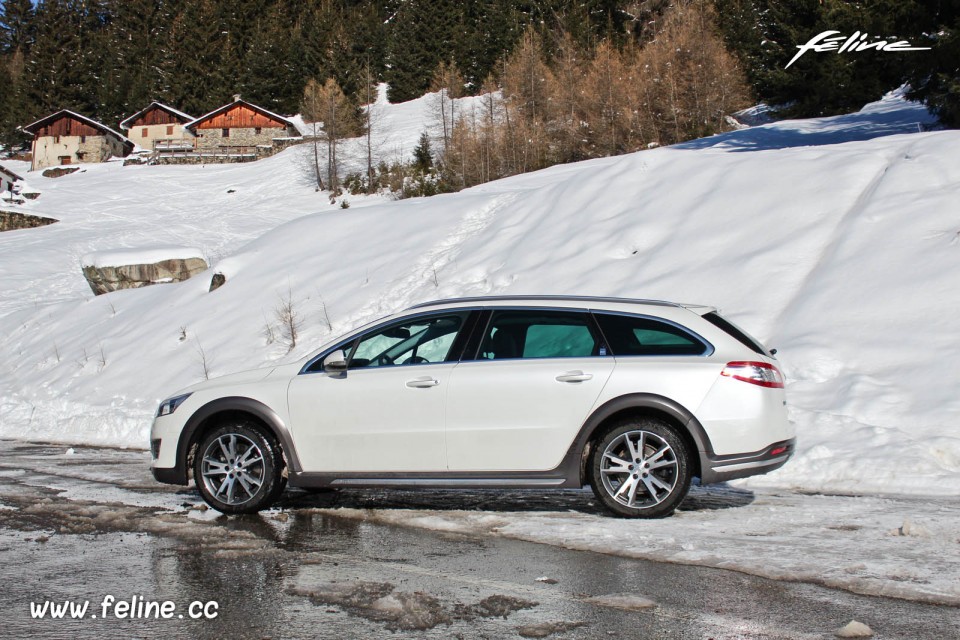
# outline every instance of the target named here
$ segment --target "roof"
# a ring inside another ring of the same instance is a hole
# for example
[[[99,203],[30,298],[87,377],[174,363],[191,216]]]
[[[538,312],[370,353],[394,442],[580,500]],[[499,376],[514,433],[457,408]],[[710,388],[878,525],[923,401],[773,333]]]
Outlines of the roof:
[[[15,180],[23,180],[23,178],[14,172],[8,169],[1,165],[0,166],[0,171],[7,175],[11,176]]]
[[[245,106],[266,116],[282,122],[288,126],[296,129],[294,123],[288,119],[275,113],[241,99],[238,99],[204,115],[184,124],[185,128],[191,129],[200,123],[228,110],[236,106],[241,105]]]
[[[186,122],[193,121],[195,117],[185,113],[174,108],[159,102],[153,101],[145,108],[141,110],[122,121],[119,125],[122,130],[129,130],[128,123],[150,110],[151,108],[156,107],[168,112]]]
[[[62,117],[67,116],[74,118],[120,140],[125,146],[129,146],[132,149],[135,145],[132,141],[116,131],[92,119],[69,110],[64,109],[40,119],[21,128],[25,131],[34,134],[42,127]]]
[[[421,303],[408,308],[409,310],[447,304],[470,303],[521,302],[527,301],[532,302],[546,302],[611,303],[641,304],[654,306],[677,307],[694,306],[698,305],[685,305],[659,300],[650,300],[609,297],[600,297],[565,295],[503,295],[499,296],[488,296],[442,299]]]

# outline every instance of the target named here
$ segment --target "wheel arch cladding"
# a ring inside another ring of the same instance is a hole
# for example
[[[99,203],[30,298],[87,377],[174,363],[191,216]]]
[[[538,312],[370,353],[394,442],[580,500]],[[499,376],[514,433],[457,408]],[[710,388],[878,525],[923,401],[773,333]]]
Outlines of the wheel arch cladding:
[[[285,464],[289,468],[299,469],[299,465],[291,445],[286,427],[272,409],[260,402],[249,398],[239,397],[228,397],[214,400],[202,406],[188,420],[183,430],[178,444],[177,465],[183,469],[185,483],[189,481],[192,465],[191,459],[197,446],[207,432],[232,419],[239,419],[251,421],[263,428],[267,435],[272,436],[278,444]]]
[[[588,477],[586,468],[592,448],[613,426],[625,419],[646,417],[660,419],[675,428],[689,450],[689,462],[693,476],[701,477],[702,452],[713,451],[708,438],[699,422],[690,411],[678,403],[668,398],[654,394],[637,393],[618,397],[608,401],[595,410],[587,420],[576,443],[580,452],[580,482],[586,482]]]

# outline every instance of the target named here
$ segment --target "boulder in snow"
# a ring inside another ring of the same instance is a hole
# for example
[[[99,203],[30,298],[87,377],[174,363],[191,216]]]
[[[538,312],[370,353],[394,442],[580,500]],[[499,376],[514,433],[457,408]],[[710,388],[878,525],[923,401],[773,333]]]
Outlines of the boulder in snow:
[[[81,260],[84,275],[95,295],[99,295],[120,289],[137,288],[157,284],[183,281],[209,268],[206,261],[199,249],[183,247],[157,247],[140,249],[97,252],[85,255]]]

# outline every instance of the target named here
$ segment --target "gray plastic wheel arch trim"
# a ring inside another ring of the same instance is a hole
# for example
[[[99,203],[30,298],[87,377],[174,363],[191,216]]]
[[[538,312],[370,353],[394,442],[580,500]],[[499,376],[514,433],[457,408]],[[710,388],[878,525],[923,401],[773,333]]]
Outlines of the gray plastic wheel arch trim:
[[[300,471],[301,467],[288,430],[277,414],[265,404],[249,398],[241,397],[225,397],[211,401],[195,411],[189,419],[181,432],[177,447],[176,466],[172,469],[154,469],[154,476],[163,476],[163,482],[184,485],[189,484],[189,471],[187,467],[188,452],[198,428],[209,418],[220,413],[232,411],[247,413],[263,422],[278,440],[281,446],[287,468],[291,475]]]

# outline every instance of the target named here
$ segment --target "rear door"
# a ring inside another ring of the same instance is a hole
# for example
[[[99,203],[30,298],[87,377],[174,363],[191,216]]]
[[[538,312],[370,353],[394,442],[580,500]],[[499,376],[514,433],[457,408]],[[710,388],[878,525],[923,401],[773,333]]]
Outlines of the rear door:
[[[615,365],[590,314],[584,311],[504,308],[493,311],[481,334],[476,357],[469,353],[452,372],[447,398],[446,437],[448,467],[452,471],[545,471],[558,466],[603,389]]]

